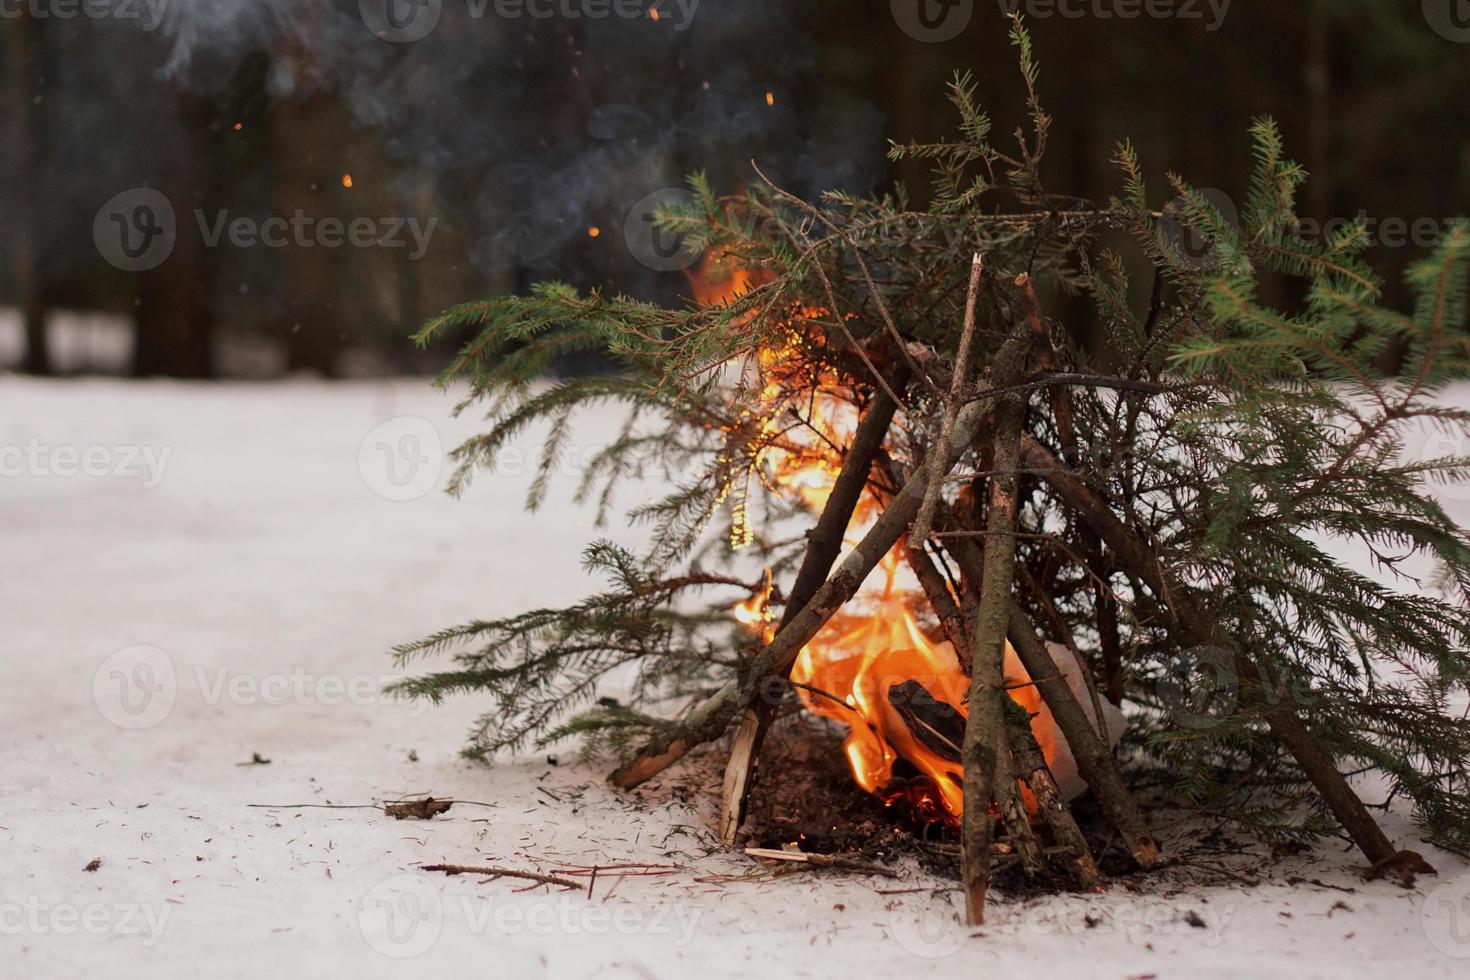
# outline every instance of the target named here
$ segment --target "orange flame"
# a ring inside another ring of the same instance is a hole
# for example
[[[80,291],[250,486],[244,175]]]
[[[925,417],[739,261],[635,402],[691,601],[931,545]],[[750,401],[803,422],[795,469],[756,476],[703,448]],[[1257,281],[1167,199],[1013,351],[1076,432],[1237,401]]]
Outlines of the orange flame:
[[[808,710],[849,726],[843,749],[858,785],[892,803],[904,798],[922,818],[957,825],[963,811],[962,768],[959,749],[970,683],[949,642],[931,640],[915,616],[928,605],[898,548],[887,556],[856,597],[801,650],[791,675]],[[834,379],[801,376],[810,360],[800,357],[801,334],[794,327],[786,344],[757,351],[745,368],[757,372],[761,385],[756,405],[737,424],[759,426],[756,444],[762,446],[751,471],[770,491],[798,499],[813,512],[821,512],[840,470],[843,448],[855,427],[857,413]],[[767,278],[726,257],[710,254],[688,275],[697,301],[708,306],[725,304]],[[1033,730],[1047,760],[1052,761],[1061,747],[1049,713],[1008,644],[1004,672],[1017,682],[1010,695],[1033,716]],[[768,605],[772,587],[768,569],[762,590],[733,609],[734,618],[769,643],[776,628]],[[906,700],[890,697],[900,684],[913,697],[912,681],[931,699],[927,712],[950,722],[944,731],[911,710],[916,732],[899,708]],[[881,503],[865,492],[848,532],[854,539],[881,511]],[[896,771],[902,759],[923,778],[901,782]],[[796,310],[787,322],[827,313],[820,310]],[[744,511],[744,500],[736,500],[737,526]],[[737,529],[736,547],[749,542]],[[803,424],[791,424],[794,410]]]

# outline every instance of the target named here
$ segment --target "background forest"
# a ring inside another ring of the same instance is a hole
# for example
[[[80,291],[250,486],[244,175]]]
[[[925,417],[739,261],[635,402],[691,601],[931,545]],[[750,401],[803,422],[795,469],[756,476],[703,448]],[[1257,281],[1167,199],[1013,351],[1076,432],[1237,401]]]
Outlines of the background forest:
[[[904,179],[920,207],[929,189],[923,161],[888,163],[884,139],[924,139],[948,124],[938,92],[956,70],[970,70],[1001,134],[1021,123],[1003,17],[985,3],[926,4],[943,29],[927,30],[902,1],[766,0],[640,3],[641,16],[535,18],[527,8],[444,1],[432,31],[410,44],[375,38],[358,0],[102,2],[64,17],[62,5],[6,2],[0,49],[0,210],[0,367],[36,373],[114,373],[192,377],[358,376],[431,371],[462,337],[418,353],[406,337],[424,318],[465,297],[514,292],[547,277],[589,288],[613,283],[641,298],[667,301],[690,291],[687,278],[628,243],[628,217],[696,169],[706,170],[717,193],[733,193],[752,181],[751,159],[792,192],[808,195],[834,186],[869,194]],[[1042,79],[1043,102],[1062,121],[1045,162],[1051,184],[1100,201],[1119,190],[1108,162],[1117,139],[1132,139],[1142,159],[1238,202],[1250,162],[1245,132],[1254,116],[1274,116],[1292,153],[1312,175],[1300,210],[1323,223],[1366,215],[1379,239],[1368,259],[1389,284],[1385,301],[1400,305],[1399,272],[1438,243],[1448,216],[1470,211],[1470,140],[1463,126],[1470,54],[1451,3],[1383,3],[1376,0],[1180,3],[1167,16],[1126,19],[1077,4],[1025,4],[1029,26],[1053,67]],[[175,210],[178,231],[169,260],[139,275],[117,268],[93,242],[108,201],[141,187],[160,191]],[[370,245],[272,247],[211,233],[236,220],[300,214],[313,221],[369,219],[382,234]],[[1068,315],[1084,337],[1091,315],[1080,302]]]

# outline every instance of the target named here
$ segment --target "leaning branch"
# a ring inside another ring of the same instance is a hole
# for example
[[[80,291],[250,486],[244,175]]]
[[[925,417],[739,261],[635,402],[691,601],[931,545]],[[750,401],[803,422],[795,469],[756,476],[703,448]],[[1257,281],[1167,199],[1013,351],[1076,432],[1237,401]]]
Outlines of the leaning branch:
[[[1288,693],[1275,700],[1267,690],[1260,668],[1248,654],[1234,645],[1182,579],[1167,569],[1134,530],[1122,522],[1105,502],[1031,436],[1022,439],[1022,457],[1028,469],[1042,477],[1062,501],[1072,508],[1107,544],[1119,566],[1142,581],[1161,600],[1181,636],[1196,647],[1224,647],[1231,652],[1244,689],[1255,694],[1262,713],[1275,735],[1294,757],[1345,831],[1375,866],[1394,859],[1400,855],[1337,768],[1331,755],[1315,738],[1298,715]]]
[[[795,579],[778,630],[784,629],[807,605],[825,581],[841,551],[844,537],[882,447],[898,405],[885,391],[878,392],[859,423],[822,512],[808,539],[809,544]],[[744,713],[725,772],[719,835],[726,847],[733,845],[744,815],[755,766],[765,736],[779,705],[775,698],[761,698]],[[890,387],[901,391],[907,378],[907,369],[900,368]]]
[[[925,460],[856,547],[847,556],[814,596],[754,659],[744,677],[731,680],[685,719],[653,739],[631,761],[614,772],[609,780],[619,788],[630,789],[655,776],[695,747],[721,737],[741,710],[752,703],[767,678],[787,674],[802,648],[854,594],[906,531],[916,515],[931,480],[944,479],[963,453],[955,450],[946,461]],[[969,405],[961,413],[956,426],[955,446],[966,447],[975,440],[989,412],[979,405]]]
[[[1004,750],[1004,651],[1015,564],[1017,511],[1019,492],[1019,441],[1025,418],[1026,396],[1009,393],[997,402],[993,465],[994,474],[991,479],[981,589],[976,603],[969,710],[962,748],[964,803],[962,819],[962,868],[967,920],[971,925],[982,924],[989,880],[990,846],[993,827],[990,811],[997,780],[998,754]],[[1019,323],[997,353],[990,377],[997,387],[1007,386],[1023,375],[1033,341],[1029,323]],[[1016,279],[1029,306],[1036,303],[1027,275]]]

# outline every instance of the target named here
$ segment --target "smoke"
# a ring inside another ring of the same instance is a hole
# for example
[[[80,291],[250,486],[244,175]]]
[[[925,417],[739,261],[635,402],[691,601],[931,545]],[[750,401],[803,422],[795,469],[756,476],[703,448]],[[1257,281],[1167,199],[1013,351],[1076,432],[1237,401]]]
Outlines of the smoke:
[[[223,90],[252,59],[268,59],[268,95],[277,101],[333,91],[348,105],[356,125],[380,131],[386,152],[401,165],[402,192],[434,195],[464,228],[475,264],[484,271],[510,264],[538,274],[561,274],[578,261],[571,253],[591,224],[619,225],[630,207],[654,190],[681,185],[688,171],[707,169],[719,190],[733,191],[754,179],[751,160],[797,190],[865,189],[884,174],[879,115],[824,82],[815,69],[814,0],[658,0],[658,20],[648,14],[649,0],[442,0],[216,0],[169,0],[161,27],[169,48],[160,77],[204,93]],[[432,6],[438,19],[423,37],[404,44],[382,39],[368,27],[374,5],[397,4],[398,22]]]

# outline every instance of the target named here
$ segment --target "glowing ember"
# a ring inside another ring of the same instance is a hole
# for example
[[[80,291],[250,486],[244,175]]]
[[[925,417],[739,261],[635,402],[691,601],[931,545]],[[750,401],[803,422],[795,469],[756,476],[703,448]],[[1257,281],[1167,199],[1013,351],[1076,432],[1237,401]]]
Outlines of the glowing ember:
[[[342,175],[342,186],[349,189],[353,187],[353,178],[351,173]]]

